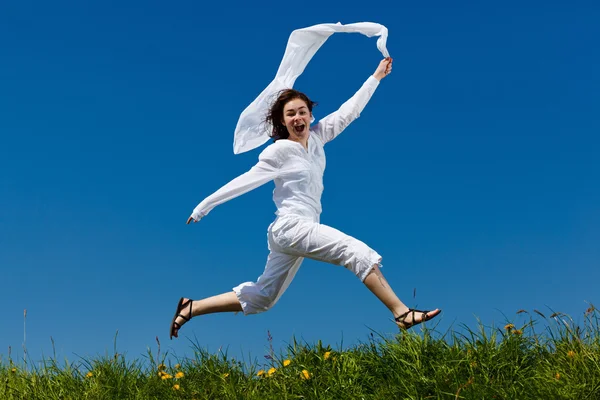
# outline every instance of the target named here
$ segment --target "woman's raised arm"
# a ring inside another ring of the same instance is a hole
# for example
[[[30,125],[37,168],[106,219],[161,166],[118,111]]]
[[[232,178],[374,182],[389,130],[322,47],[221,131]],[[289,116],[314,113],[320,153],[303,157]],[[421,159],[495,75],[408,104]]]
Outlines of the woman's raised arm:
[[[390,73],[392,69],[392,58],[385,58],[379,64],[374,74],[368,78],[359,90],[336,111],[320,120],[311,130],[315,134],[320,137],[324,144],[336,138],[352,121],[358,118],[378,86],[380,81]]]

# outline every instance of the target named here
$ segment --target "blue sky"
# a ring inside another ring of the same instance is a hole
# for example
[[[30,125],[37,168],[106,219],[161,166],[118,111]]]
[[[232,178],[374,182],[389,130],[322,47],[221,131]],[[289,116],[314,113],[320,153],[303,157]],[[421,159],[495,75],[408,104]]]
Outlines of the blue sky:
[[[229,314],[201,316],[184,327],[181,340],[168,341],[168,325],[179,296],[199,298],[227,291],[241,282],[257,279],[267,257],[266,228],[273,219],[272,183],[216,208],[196,226],[184,225],[196,203],[255,164],[259,150],[233,156],[233,133],[239,114],[274,77],[291,30],[319,23],[373,21],[389,27],[388,49],[394,58],[394,72],[382,83],[363,113],[338,139],[328,145],[322,221],[364,241],[383,255],[384,273],[401,298],[410,306],[443,309],[438,329],[506,322],[520,309],[565,312],[580,320],[588,302],[599,303],[600,259],[600,100],[599,5],[594,2],[485,3],[399,2],[264,3],[198,2],[18,2],[0,4],[0,301],[0,354],[20,353],[23,340],[23,309],[27,309],[27,347],[33,360],[51,352],[51,336],[61,359],[110,352],[117,329],[119,350],[136,359],[159,338],[163,349],[183,357],[192,353],[188,336],[213,353],[223,346],[233,355],[263,358],[269,330],[277,350],[293,339],[350,345],[366,340],[371,329],[387,335],[397,331],[388,312],[351,273],[339,267],[307,260],[281,301],[270,312],[247,317]],[[382,59],[374,40],[355,34],[336,34],[325,43],[295,85],[319,103],[314,113],[317,119],[330,113],[357,90]]]

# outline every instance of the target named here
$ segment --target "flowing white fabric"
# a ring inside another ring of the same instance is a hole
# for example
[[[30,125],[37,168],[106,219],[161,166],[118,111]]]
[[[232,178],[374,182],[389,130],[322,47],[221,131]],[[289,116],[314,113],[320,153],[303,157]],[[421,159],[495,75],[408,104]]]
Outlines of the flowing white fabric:
[[[273,128],[263,122],[275,93],[285,89],[292,88],[297,78],[301,75],[309,61],[328,38],[334,33],[340,32],[353,33],[360,33],[369,37],[378,36],[377,47],[384,57],[389,57],[386,45],[388,31],[386,27],[380,24],[368,22],[350,24],[321,24],[295,30],[291,34],[282,60],[274,80],[263,91],[242,113],[238,121],[234,135],[234,153],[239,154],[253,149],[260,146],[269,140],[269,133]]]

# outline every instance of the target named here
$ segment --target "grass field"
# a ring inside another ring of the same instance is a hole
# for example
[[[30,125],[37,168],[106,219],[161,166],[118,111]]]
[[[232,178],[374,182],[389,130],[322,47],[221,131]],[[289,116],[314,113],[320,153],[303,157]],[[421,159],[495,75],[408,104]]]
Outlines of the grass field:
[[[381,337],[375,334],[361,344],[347,349],[333,349],[320,343],[310,344],[293,342],[280,354],[271,353],[264,358],[265,364],[245,364],[229,357],[225,353],[209,354],[199,346],[193,344],[193,357],[178,360],[158,350],[131,361],[117,353],[104,357],[63,363],[51,357],[39,363],[28,360],[13,360],[10,355],[0,358],[0,399],[302,399],[600,399],[600,313],[591,305],[584,313],[582,324],[576,325],[570,317],[557,313],[547,316],[536,310],[532,312],[521,310],[515,318],[523,323],[508,323],[495,327],[486,327],[480,324],[476,332],[465,327],[444,333],[420,328],[391,337]]]

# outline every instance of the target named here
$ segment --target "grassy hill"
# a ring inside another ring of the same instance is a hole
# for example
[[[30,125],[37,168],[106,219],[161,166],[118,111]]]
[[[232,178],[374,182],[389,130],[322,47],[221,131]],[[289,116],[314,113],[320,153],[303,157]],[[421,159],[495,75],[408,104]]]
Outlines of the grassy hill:
[[[416,329],[388,338],[372,334],[370,340],[352,348],[337,351],[321,344],[299,344],[294,340],[282,354],[269,354],[264,365],[246,365],[221,353],[211,355],[198,346],[194,346],[194,357],[165,364],[170,356],[150,353],[136,360],[128,360],[121,354],[60,364],[56,359],[47,359],[39,363],[23,360],[16,362],[9,357],[0,359],[0,399],[276,399],[585,399],[600,400],[600,358],[599,313],[592,305],[584,314],[583,325],[577,325],[568,316],[558,313],[547,317],[537,310],[532,313],[522,310],[518,313],[528,316],[523,326],[515,326],[511,323],[498,327],[479,326],[477,331],[464,329],[442,333],[426,329]]]

